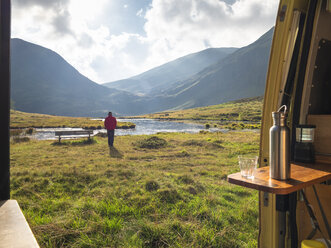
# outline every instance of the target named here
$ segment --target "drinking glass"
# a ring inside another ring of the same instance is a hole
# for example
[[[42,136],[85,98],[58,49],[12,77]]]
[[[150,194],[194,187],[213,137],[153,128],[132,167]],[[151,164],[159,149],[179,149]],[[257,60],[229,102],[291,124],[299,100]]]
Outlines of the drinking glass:
[[[257,165],[258,157],[256,156],[241,155],[239,156],[238,157],[240,170],[241,172],[241,176],[247,178],[252,179],[254,178],[254,174],[257,167]]]

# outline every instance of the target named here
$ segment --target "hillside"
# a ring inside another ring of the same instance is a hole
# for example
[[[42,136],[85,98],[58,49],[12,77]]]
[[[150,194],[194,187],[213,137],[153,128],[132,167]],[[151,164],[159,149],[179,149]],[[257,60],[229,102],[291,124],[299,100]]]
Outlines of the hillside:
[[[105,116],[108,111],[114,112],[116,116],[139,115],[169,110],[178,110],[219,104],[239,99],[260,96],[264,94],[265,82],[273,29],[271,29],[257,41],[245,47],[238,49],[231,48],[217,49],[208,49],[195,54],[188,55],[139,75],[130,79],[132,93],[123,90],[113,89],[98,84],[85,77],[56,53],[46,48],[18,39],[12,39],[11,48],[11,98],[14,109],[26,112],[66,116],[83,116],[98,117]],[[135,81],[148,78],[154,87],[147,84]],[[200,71],[196,70],[212,61],[218,61]],[[125,83],[120,88],[128,90]],[[193,70],[196,74],[187,78]],[[191,67],[185,69],[184,65]]]
[[[46,48],[18,39],[11,39],[11,98],[14,105],[15,109],[28,112],[70,116],[103,116],[110,110],[117,113],[124,114],[136,114],[135,110],[129,102],[135,101],[138,97],[130,93],[108,88],[100,85],[90,80],[81,74],[60,56],[54,52]]]
[[[256,97],[250,98],[242,99],[221,104],[182,110],[168,111],[160,112],[139,116],[137,117],[144,118],[151,118],[171,120],[199,120],[228,121],[242,121],[259,122],[261,121],[263,102],[263,97]]]
[[[160,93],[158,100],[154,102],[155,106],[159,104],[167,109],[182,109],[198,107],[218,104],[239,99],[260,96],[264,94],[266,76],[270,50],[273,34],[273,28],[251,45],[242,48],[231,54],[224,59],[200,72],[190,79],[179,83],[176,88],[166,90]]]
[[[216,63],[204,69],[188,79],[165,85],[162,89],[154,89],[152,94],[148,95],[149,98],[143,98],[141,105],[145,107],[142,110],[142,114],[146,114],[155,112],[193,108],[219,104],[240,99],[261,96],[264,94],[266,76],[270,50],[273,34],[273,28],[253,43],[245,47],[239,49],[220,60]]]
[[[152,69],[136,76],[126,79],[103,84],[105,86],[112,88],[128,91],[135,94],[155,94],[174,85],[179,81],[187,79],[211,65],[212,65],[223,59],[230,54],[237,50],[237,48],[210,48],[196,53],[190,54]]]
[[[42,114],[32,113],[28,113],[15,110],[10,110],[10,129],[35,128],[45,128],[68,127],[77,128],[96,129],[100,129],[104,127],[104,124],[102,120],[98,120],[85,117],[78,117],[58,116]],[[135,124],[128,122],[117,122],[117,128],[132,128]]]

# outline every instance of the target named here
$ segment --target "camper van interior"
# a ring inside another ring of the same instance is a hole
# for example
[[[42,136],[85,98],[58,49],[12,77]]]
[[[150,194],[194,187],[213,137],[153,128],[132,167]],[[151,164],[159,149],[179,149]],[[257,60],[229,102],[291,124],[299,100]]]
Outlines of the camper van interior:
[[[289,247],[293,248],[301,247],[303,240],[321,240],[326,247],[331,247],[330,239],[331,239],[330,223],[331,219],[331,187],[330,183],[331,175],[331,30],[331,16],[330,1],[325,0],[313,1],[297,0],[291,1],[281,0],[279,6],[279,10],[275,28],[270,58],[264,102],[263,116],[261,134],[259,168],[254,179],[250,180],[243,178],[237,173],[228,176],[228,181],[235,184],[256,189],[260,191],[259,210],[259,248]],[[285,105],[289,108],[287,124],[291,131],[291,176],[289,180],[283,181],[272,179],[269,175],[269,130],[272,125],[272,112],[277,110],[281,105]],[[309,144],[305,143],[301,146],[296,145],[299,136],[299,142],[306,138]],[[304,159],[298,156],[304,147]],[[302,129],[306,133],[304,138]]]

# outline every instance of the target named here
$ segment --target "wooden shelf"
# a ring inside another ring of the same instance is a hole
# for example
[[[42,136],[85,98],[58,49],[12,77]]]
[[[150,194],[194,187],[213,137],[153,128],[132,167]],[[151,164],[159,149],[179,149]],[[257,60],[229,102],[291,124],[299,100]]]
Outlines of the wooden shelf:
[[[255,189],[261,191],[282,195],[291,193],[312,185],[318,183],[331,179],[331,164],[323,164],[321,163],[311,164],[291,163],[291,179],[284,181],[271,179],[269,175],[269,166],[260,168],[256,170],[254,179],[248,179],[241,176],[240,172],[228,176],[228,182],[249,188]]]

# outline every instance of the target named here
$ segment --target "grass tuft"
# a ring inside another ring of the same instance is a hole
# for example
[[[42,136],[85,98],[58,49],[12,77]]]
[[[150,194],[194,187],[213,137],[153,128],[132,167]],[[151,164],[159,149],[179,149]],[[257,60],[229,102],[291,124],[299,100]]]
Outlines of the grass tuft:
[[[198,146],[203,147],[201,146],[205,146],[208,144],[204,141],[200,140],[188,140],[182,143],[184,144],[182,145],[187,146]]]
[[[13,138],[13,142],[16,143],[29,142],[30,140],[30,138],[28,137],[14,136]]]
[[[175,203],[179,200],[182,199],[180,195],[177,191],[178,190],[172,189],[166,189],[158,191],[159,198],[161,202],[170,203]]]
[[[148,191],[155,191],[159,189],[160,187],[160,186],[156,181],[152,180],[151,181],[147,181],[145,185],[145,189]]]
[[[167,141],[164,139],[156,136],[152,136],[142,140],[140,140],[134,143],[134,145],[140,148],[156,149],[164,147],[167,145]]]
[[[140,237],[143,241],[143,247],[150,248],[160,247],[161,248],[168,247],[170,246],[164,234],[165,232],[165,230],[161,229],[161,228],[150,225],[143,225],[140,232],[139,233],[139,239]]]
[[[179,176],[178,178],[179,182],[186,184],[194,184],[194,181],[190,176],[186,175],[182,175],[184,176]]]
[[[57,146],[77,146],[92,145],[98,142],[95,139],[91,138],[90,139],[86,139],[72,140],[68,140],[59,142],[57,141],[52,143],[52,145]]]

